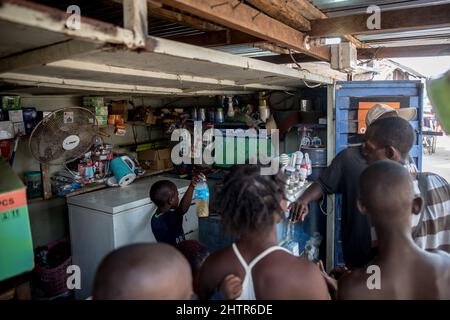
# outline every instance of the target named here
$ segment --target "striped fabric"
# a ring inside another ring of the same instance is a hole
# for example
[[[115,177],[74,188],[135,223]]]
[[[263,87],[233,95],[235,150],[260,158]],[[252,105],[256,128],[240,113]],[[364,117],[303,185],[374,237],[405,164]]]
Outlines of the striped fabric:
[[[427,194],[421,194],[417,178],[414,182],[414,188],[417,197],[421,195],[424,199],[424,210],[422,220],[420,215],[412,215],[412,232],[413,238],[416,244],[423,249],[428,250],[441,250],[450,253],[450,185],[446,180],[437,174],[429,173],[421,173],[421,179],[426,179],[426,182]],[[377,235],[374,227],[371,226],[372,247],[377,247]]]
[[[416,216],[412,223],[414,240],[421,248],[429,250],[432,249],[439,249],[450,253],[450,184],[443,178],[436,174],[430,173],[426,173],[427,185],[428,190],[426,195],[423,195],[425,199],[425,206],[421,223],[419,224],[420,217]]]

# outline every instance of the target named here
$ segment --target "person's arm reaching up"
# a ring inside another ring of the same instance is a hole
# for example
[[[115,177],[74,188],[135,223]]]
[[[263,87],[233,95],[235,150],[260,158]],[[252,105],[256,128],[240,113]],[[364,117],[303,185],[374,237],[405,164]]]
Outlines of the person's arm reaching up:
[[[179,205],[177,209],[177,212],[182,215],[184,215],[189,209],[190,205],[191,205],[195,187],[197,184],[199,180],[199,178],[205,178],[205,176],[201,173],[194,175],[194,176],[190,184]]]

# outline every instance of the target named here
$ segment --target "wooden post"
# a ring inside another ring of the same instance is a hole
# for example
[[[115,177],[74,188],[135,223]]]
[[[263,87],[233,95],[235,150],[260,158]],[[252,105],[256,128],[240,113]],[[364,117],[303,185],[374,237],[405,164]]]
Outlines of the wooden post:
[[[52,197],[51,182],[49,173],[49,169],[48,165],[42,164],[40,165],[41,169],[42,178],[43,194],[43,198],[45,199],[49,199]]]
[[[134,32],[134,42],[136,47],[144,47],[145,45],[148,32],[148,24],[147,5],[147,1],[137,0],[123,0],[124,27]]]

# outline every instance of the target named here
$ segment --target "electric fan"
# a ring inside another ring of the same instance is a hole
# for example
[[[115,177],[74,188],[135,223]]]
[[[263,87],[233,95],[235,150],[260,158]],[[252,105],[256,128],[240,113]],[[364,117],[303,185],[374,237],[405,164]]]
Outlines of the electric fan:
[[[73,161],[89,151],[95,140],[98,131],[98,127],[95,115],[87,109],[79,107],[70,107],[57,110],[53,112],[40,121],[31,134],[29,141],[29,148],[32,154],[39,162],[50,165],[61,165]]]

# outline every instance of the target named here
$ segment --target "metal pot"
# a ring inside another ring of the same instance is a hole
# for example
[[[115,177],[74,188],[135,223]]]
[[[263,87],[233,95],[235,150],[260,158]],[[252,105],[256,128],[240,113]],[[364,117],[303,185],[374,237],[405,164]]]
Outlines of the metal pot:
[[[304,99],[300,100],[300,111],[307,112],[313,111],[312,110],[312,101],[310,100],[309,100]]]

